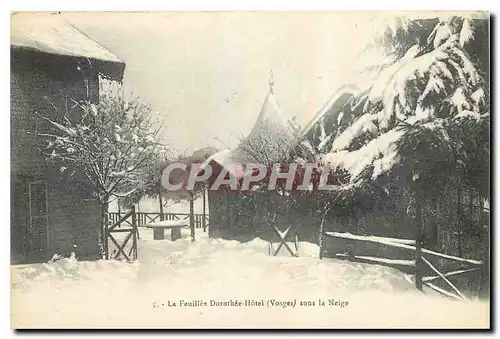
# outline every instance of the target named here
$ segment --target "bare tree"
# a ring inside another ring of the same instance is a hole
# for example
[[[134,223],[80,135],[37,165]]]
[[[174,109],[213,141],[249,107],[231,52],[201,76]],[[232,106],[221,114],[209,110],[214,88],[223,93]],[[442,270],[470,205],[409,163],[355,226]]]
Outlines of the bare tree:
[[[103,237],[109,201],[111,197],[125,197],[132,194],[143,185],[147,170],[157,158],[161,149],[159,141],[161,124],[152,120],[151,107],[137,99],[128,100],[123,96],[123,91],[120,86],[101,95],[97,104],[88,99],[77,102],[73,100],[73,106],[65,105],[67,111],[46,117],[36,112],[36,116],[47,124],[43,132],[35,131],[36,136],[44,139],[46,144],[40,148],[46,159],[54,165],[59,167],[61,173],[69,172],[71,178],[77,174],[101,205],[102,224],[100,230],[100,243],[101,249],[104,241]]]
[[[271,166],[276,163],[289,163],[290,161],[291,151],[294,145],[293,138],[291,135],[282,130],[277,129],[273,130],[265,129],[258,136],[242,140],[238,148],[253,161],[265,166]]]

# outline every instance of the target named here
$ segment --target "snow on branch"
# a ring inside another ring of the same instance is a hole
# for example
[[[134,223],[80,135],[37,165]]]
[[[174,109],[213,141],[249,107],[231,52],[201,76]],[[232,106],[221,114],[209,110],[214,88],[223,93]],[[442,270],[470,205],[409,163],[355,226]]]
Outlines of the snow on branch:
[[[76,170],[82,172],[88,185],[93,188],[97,196],[105,202],[112,195],[128,195],[133,193],[135,189],[147,175],[146,171],[160,154],[159,130],[161,126],[152,121],[151,114],[151,106],[142,103],[139,99],[126,100],[121,92],[103,92],[97,105],[89,101],[81,101],[72,108],[78,112],[57,112],[48,116],[36,115],[47,124],[42,132],[38,131],[34,134],[46,141],[46,146],[40,148],[48,161],[65,168],[71,166]]]
[[[419,20],[400,22],[382,43],[394,46],[398,51],[395,61],[382,69],[374,79],[368,89],[351,100],[355,104],[346,110],[351,118],[348,126],[333,126],[335,138],[328,140],[332,147],[318,155],[319,160],[336,170],[345,169],[349,174],[349,185],[357,187],[376,180],[383,175],[400,175],[397,169],[433,171],[432,163],[452,162],[447,168],[453,168],[460,164],[474,167],[478,152],[487,152],[484,142],[484,124],[489,122],[489,89],[486,77],[488,71],[483,55],[479,55],[477,49],[469,48],[474,40],[485,36],[487,26],[476,19],[455,17],[449,20]],[[312,149],[318,148],[318,140],[308,139]],[[341,111],[337,110],[330,113],[333,117]],[[470,147],[466,152],[463,145]],[[481,32],[478,27],[483,27]]]

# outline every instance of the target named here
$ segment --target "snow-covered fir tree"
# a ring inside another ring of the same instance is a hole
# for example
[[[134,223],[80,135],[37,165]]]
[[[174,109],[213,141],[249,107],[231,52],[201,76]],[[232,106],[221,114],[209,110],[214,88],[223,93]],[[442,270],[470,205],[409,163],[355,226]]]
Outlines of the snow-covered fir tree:
[[[349,186],[354,189],[376,182],[382,176],[393,176],[411,169],[412,175],[436,179],[438,172],[443,173],[442,177],[447,178],[451,174],[474,179],[481,191],[487,190],[487,185],[481,185],[480,181],[487,182],[488,175],[482,168],[486,166],[489,155],[489,51],[487,45],[489,29],[487,16],[477,15],[473,16],[458,16],[415,18],[398,17],[390,22],[370,47],[382,49],[387,56],[382,64],[369,67],[372,78],[367,87],[354,91],[350,88],[340,90],[351,98],[339,95],[338,105],[318,122],[316,129],[328,132],[321,138],[308,140],[311,149],[321,150],[319,160],[337,170],[346,170],[349,174]]]

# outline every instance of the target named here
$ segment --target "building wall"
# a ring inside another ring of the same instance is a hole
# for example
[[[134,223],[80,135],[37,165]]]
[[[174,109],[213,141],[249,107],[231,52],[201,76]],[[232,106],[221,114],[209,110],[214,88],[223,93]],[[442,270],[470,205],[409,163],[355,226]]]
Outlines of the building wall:
[[[289,198],[273,192],[266,192],[258,194],[224,191],[210,191],[208,200],[210,211],[210,221],[209,236],[242,241],[250,241],[256,237],[274,242],[280,239],[267,221],[274,220],[272,224],[282,231],[292,225],[291,235],[297,233],[299,240],[317,243],[321,218],[320,213],[315,213],[316,209],[296,207],[290,204]],[[293,197],[299,200],[298,204],[303,205],[305,201],[300,201],[301,198]]]
[[[95,258],[97,251],[97,228],[100,222],[99,206],[95,200],[89,200],[88,194],[74,190],[70,192],[61,185],[59,170],[50,167],[39,153],[37,147],[46,147],[34,135],[35,131],[46,132],[48,127],[36,116],[35,111],[44,116],[52,117],[66,113],[64,97],[80,100],[89,94],[94,101],[98,99],[98,73],[85,68],[85,64],[79,60],[43,54],[30,51],[11,49],[11,227],[12,263],[18,263],[48,260],[55,253],[68,255],[76,242],[77,247],[75,252],[83,258]],[[48,233],[42,234],[29,234],[28,183],[35,180],[44,180],[47,184]],[[48,244],[43,253],[28,255],[29,237],[48,237]],[[87,83],[82,75],[82,70],[87,73]],[[73,119],[78,112],[74,111],[68,117]]]
[[[80,194],[63,192],[55,185],[51,185],[49,193],[49,222],[50,226],[49,243],[49,253],[57,253],[63,255],[69,255],[72,251],[76,254],[78,259],[87,260],[94,260],[99,258],[98,240],[98,228],[100,225],[100,205],[93,199],[87,199]]]

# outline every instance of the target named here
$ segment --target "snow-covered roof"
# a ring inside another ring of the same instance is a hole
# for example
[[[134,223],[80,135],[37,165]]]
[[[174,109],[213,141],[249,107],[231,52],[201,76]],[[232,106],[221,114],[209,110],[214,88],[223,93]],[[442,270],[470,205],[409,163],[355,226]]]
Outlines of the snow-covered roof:
[[[251,131],[246,139],[249,140],[256,138],[267,132],[270,132],[275,134],[282,133],[291,137],[293,134],[293,130],[289,121],[283,117],[276,99],[273,92],[271,90],[266,97],[261,108],[259,115]]]
[[[347,84],[340,87],[330,98],[318,113],[314,117],[303,129],[301,133],[302,136],[306,135],[321,118],[327,114],[330,114],[334,112],[338,112],[341,106],[343,106],[349,98],[355,95],[359,94],[359,90],[356,86]]]
[[[212,162],[216,162],[222,166],[231,158],[231,150],[227,149],[225,150],[224,150],[214,154],[204,161],[204,162],[201,167],[202,170]]]
[[[227,169],[230,174],[237,177],[241,174],[240,172],[243,168],[245,163],[249,163],[249,157],[243,154],[238,150],[233,150],[227,149],[214,154],[204,161],[204,162],[200,167],[201,170],[203,170],[213,162],[217,163],[223,168]]]
[[[95,59],[108,62],[124,64],[122,60],[104,47],[84,34],[64,19],[59,14],[37,13],[14,13],[11,18],[11,46],[30,49],[50,54],[89,58]]]
[[[273,92],[271,88],[266,97],[261,108],[259,115],[252,129],[246,138],[240,144],[236,149],[239,154],[248,157],[253,161],[259,162],[254,155],[261,148],[265,148],[267,155],[267,159],[278,163],[287,149],[291,151],[297,142],[291,122],[283,116]],[[249,151],[252,151],[253,154],[249,154]]]
[[[291,150],[295,145],[296,141],[294,137],[293,128],[290,122],[282,116],[280,109],[271,87],[264,101],[257,119],[251,131],[245,139],[234,149],[227,149],[212,155],[202,164],[201,169],[206,168],[211,162],[215,162],[237,177],[242,175],[241,170],[245,168],[246,164],[259,162],[252,153],[258,153],[258,147],[264,147],[271,159],[279,163],[279,154],[273,154],[273,150],[280,149],[287,147]],[[252,152],[250,148],[254,148]]]

